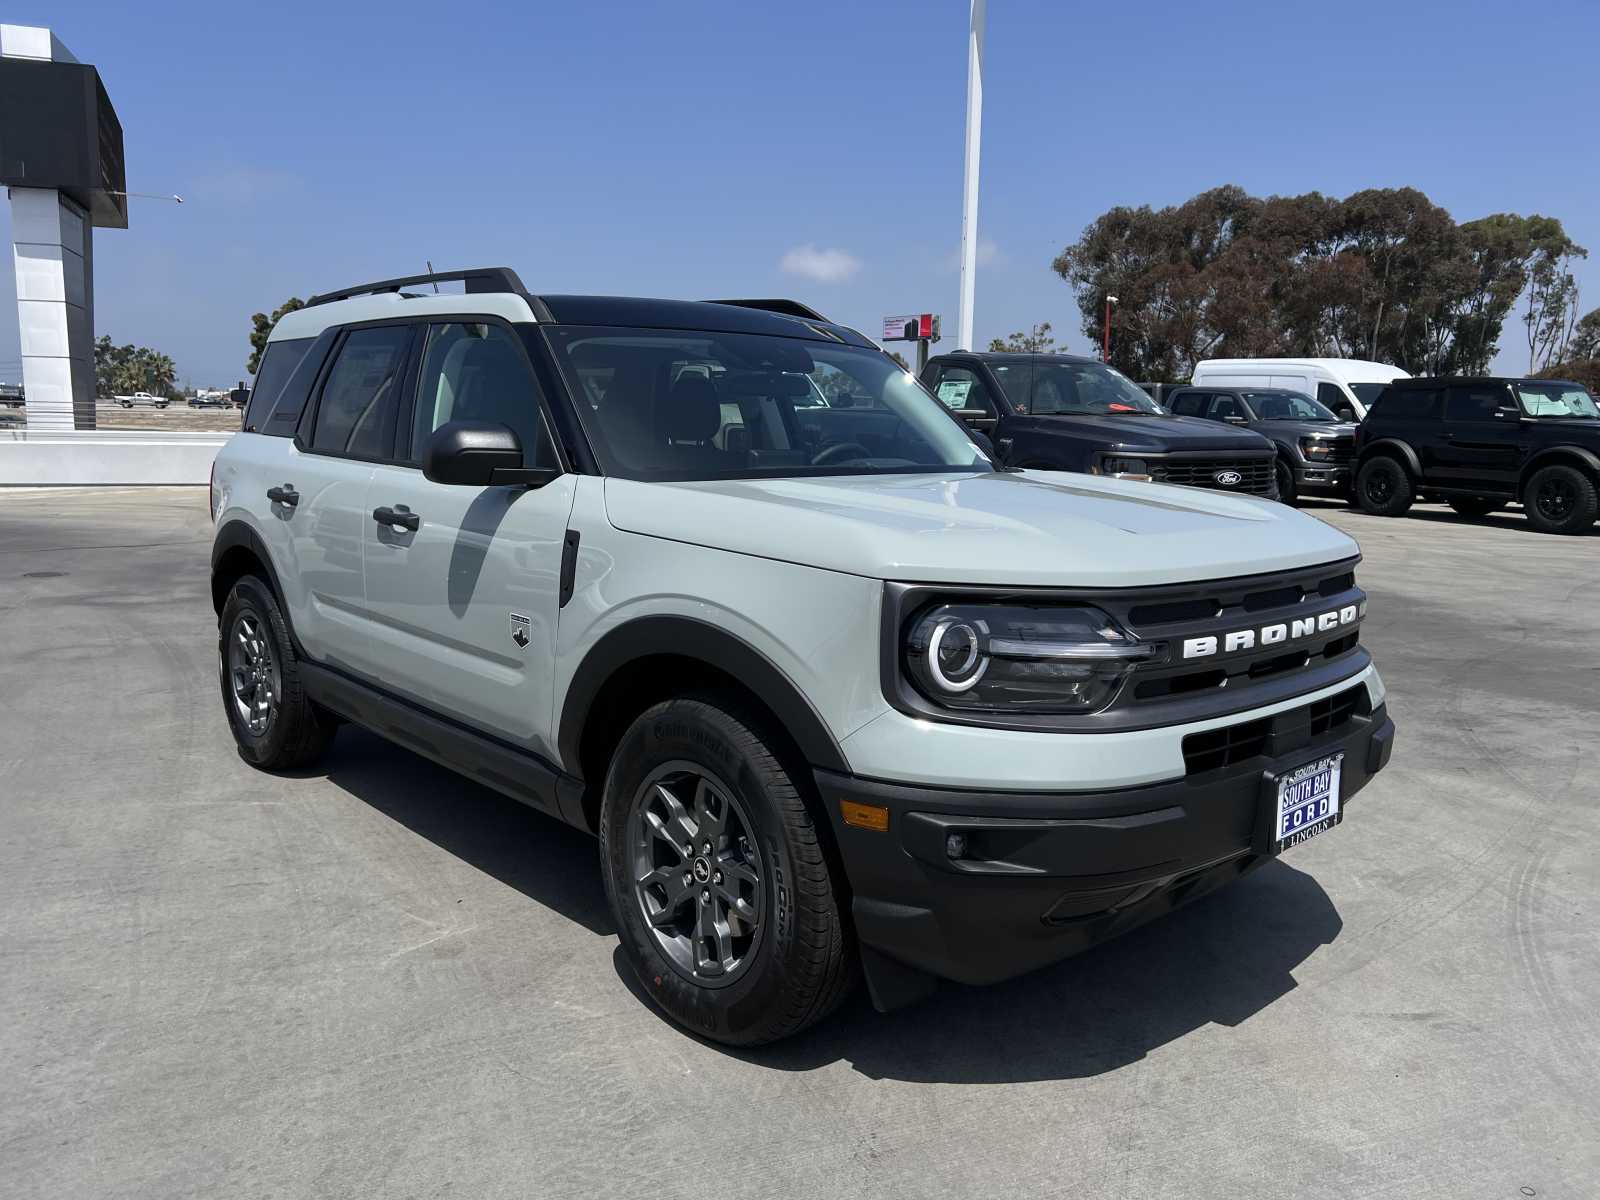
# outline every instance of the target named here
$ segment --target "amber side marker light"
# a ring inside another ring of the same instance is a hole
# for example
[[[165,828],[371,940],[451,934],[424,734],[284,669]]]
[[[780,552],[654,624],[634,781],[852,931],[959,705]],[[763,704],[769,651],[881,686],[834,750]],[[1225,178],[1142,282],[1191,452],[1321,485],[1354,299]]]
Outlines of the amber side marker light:
[[[887,807],[863,804],[847,800],[840,800],[841,814],[844,824],[874,831],[887,831],[889,827],[889,811]]]

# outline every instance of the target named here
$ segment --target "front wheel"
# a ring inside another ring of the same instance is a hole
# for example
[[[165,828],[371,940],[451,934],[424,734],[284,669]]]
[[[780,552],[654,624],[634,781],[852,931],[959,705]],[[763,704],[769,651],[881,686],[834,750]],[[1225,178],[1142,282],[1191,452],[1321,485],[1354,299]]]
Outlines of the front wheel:
[[[1278,493],[1278,499],[1282,502],[1289,505],[1296,505],[1298,500],[1293,472],[1287,465],[1280,460],[1276,463],[1275,470]]]
[[[1385,456],[1371,459],[1360,468],[1356,482],[1356,497],[1361,507],[1369,514],[1390,517],[1404,516],[1413,503],[1415,490],[1408,471],[1400,462],[1393,458]]]
[[[673,1020],[698,1034],[731,1045],[754,1045],[789,1036],[827,1015],[847,993],[859,968],[844,907],[812,816],[760,720],[731,698],[674,698],[646,710],[622,736],[606,779],[600,822],[601,864],[622,951],[647,993]]]
[[[1593,480],[1578,468],[1564,464],[1555,464],[1537,471],[1528,482],[1523,499],[1524,509],[1530,523],[1541,532],[1572,535],[1580,534],[1589,529],[1595,520],[1600,503]]]

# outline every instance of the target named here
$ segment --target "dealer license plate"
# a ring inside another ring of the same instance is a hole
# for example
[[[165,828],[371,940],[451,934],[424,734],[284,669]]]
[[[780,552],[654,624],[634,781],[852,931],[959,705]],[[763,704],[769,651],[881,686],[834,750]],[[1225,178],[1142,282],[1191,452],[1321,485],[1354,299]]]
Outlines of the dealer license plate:
[[[1273,840],[1278,853],[1291,848],[1333,827],[1342,819],[1339,802],[1341,769],[1344,755],[1341,751],[1293,770],[1279,777]]]

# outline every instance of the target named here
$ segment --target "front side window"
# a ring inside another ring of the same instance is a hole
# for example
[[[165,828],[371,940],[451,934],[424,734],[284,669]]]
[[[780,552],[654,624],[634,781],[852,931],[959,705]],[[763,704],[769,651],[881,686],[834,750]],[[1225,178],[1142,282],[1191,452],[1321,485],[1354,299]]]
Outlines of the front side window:
[[[986,473],[993,468],[959,422],[910,375],[878,351],[826,342],[751,334],[557,326],[546,333],[556,360],[578,402],[578,415],[602,468],[611,476],[658,481],[837,474],[879,474],[960,470]]]
[[[1247,402],[1260,420],[1290,420],[1335,423],[1340,419],[1323,404],[1299,393],[1270,391],[1244,393]]]
[[[1116,370],[1097,363],[1057,363],[1042,361],[1035,366],[1031,410],[1036,415],[1066,414],[1085,415],[1102,415],[1124,413],[1164,414],[1165,410],[1137,385]]]
[[[525,466],[551,468],[558,466],[553,445],[542,419],[539,387],[517,339],[506,329],[494,323],[452,322],[428,326],[413,417],[411,459],[418,462],[431,433],[449,421],[471,421],[505,425],[514,430],[522,442]]]
[[[1600,418],[1600,410],[1591,394],[1584,388],[1576,384],[1557,382],[1546,383],[1522,382],[1515,385],[1523,410],[1531,417],[1569,417],[1593,419]]]
[[[413,330],[410,326],[385,326],[351,330],[341,346],[327,379],[318,405],[310,448],[318,452],[376,459],[388,456],[392,446],[398,412],[401,383]]]
[[[1445,413],[1448,420],[1455,422],[1484,422],[1492,420],[1496,411],[1505,403],[1502,389],[1498,387],[1472,387],[1462,386],[1450,388],[1446,395]]]
[[[1349,387],[1356,397],[1365,407],[1370,408],[1387,385],[1382,383],[1349,383]],[[1321,390],[1323,386],[1332,387],[1332,385],[1319,385],[1319,399],[1323,399],[1327,403],[1327,398],[1322,397]],[[1338,410],[1338,404],[1329,403],[1328,407]]]

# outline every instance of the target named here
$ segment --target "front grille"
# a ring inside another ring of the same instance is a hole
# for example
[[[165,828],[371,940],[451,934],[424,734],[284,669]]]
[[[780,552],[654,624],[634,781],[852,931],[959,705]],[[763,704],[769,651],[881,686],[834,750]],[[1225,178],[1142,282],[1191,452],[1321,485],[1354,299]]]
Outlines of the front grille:
[[[1355,457],[1354,438],[1339,438],[1323,444],[1329,445],[1329,453],[1312,457],[1307,455],[1307,461],[1312,465],[1347,466],[1353,462]]]
[[[1226,491],[1269,496],[1275,489],[1274,457],[1270,454],[1260,455],[1235,455],[1231,456],[1183,455],[1151,459],[1151,475],[1155,481]],[[1226,485],[1218,481],[1217,476],[1230,472],[1240,476],[1238,483]]]
[[[1359,626],[1349,624],[1232,653],[1226,651],[1187,660],[1180,655],[1184,640],[1200,636],[1226,637],[1229,632],[1280,624],[1365,603],[1348,563],[1344,563],[1236,581],[1175,586],[1122,603],[1112,597],[1103,606],[1141,640],[1166,644],[1167,653],[1138,668],[1120,702],[1137,706],[1224,690],[1232,697],[1252,687],[1355,653],[1359,643]]]
[[[1332,696],[1275,715],[1190,735],[1183,740],[1182,748],[1187,776],[1200,775],[1240,765],[1264,756],[1281,754],[1308,745],[1317,739],[1343,731],[1356,717],[1369,715],[1370,707],[1365,686],[1356,685]]]

